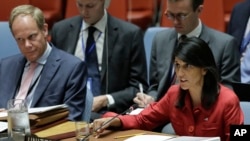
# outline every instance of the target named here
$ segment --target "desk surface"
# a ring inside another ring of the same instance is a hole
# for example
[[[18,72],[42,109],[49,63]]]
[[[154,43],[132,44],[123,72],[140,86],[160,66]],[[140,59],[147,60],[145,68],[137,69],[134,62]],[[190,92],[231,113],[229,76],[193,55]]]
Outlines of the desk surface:
[[[115,137],[120,136],[135,134],[139,133],[143,133],[153,135],[161,135],[172,136],[170,135],[169,135],[161,133],[154,132],[141,130],[133,129],[132,130],[120,131],[114,131],[108,130],[101,134],[102,135],[98,138],[94,138],[93,136],[90,136],[90,141],[123,141],[128,138],[130,137],[118,138],[120,139],[115,139]],[[64,139],[61,141],[73,141],[77,140],[73,137],[73,138]]]
[[[35,133],[37,136],[45,138],[54,139],[59,139],[63,141],[75,141],[75,123],[70,121],[67,121],[51,127],[44,130],[39,131]],[[134,129],[132,130],[118,131],[110,130],[106,130],[98,137],[100,138],[96,138],[92,136],[90,136],[90,141],[123,141],[130,137],[118,138],[120,139],[115,139],[115,137],[120,136],[143,133],[153,135],[162,135],[171,136],[173,135],[168,135],[166,134],[148,131]]]

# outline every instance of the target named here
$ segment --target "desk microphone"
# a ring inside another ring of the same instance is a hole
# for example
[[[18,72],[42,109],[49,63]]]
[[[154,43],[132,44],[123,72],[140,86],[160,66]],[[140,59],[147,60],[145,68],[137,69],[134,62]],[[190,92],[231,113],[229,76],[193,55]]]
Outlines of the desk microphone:
[[[81,140],[81,141],[85,141],[85,139],[87,139],[91,134],[92,136],[92,133],[96,132],[103,127],[112,121],[119,116],[130,113],[131,112],[135,109],[139,107],[138,104],[133,104],[133,105],[128,108],[128,109],[121,113],[116,115],[116,116],[113,117],[109,120],[103,123],[100,127],[96,129],[92,132],[88,134],[82,139]]]

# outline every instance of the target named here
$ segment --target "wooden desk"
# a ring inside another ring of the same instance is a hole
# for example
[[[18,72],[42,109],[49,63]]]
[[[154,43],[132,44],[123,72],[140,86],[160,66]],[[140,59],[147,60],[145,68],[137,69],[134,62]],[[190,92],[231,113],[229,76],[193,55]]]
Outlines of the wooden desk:
[[[90,141],[123,141],[128,138],[130,137],[115,139],[115,137],[120,136],[133,134],[142,133],[153,135],[159,135],[174,136],[172,135],[171,135],[160,133],[148,131],[133,129],[132,130],[120,131],[112,131],[108,130],[103,133],[99,138],[95,138],[92,136],[90,136]],[[64,139],[61,141],[73,141],[77,140],[73,137],[73,138]]]
[[[50,128],[40,131],[36,133],[35,134],[40,137],[52,139],[59,139],[63,141],[76,141],[75,136],[75,126],[74,122],[68,121],[66,122],[64,122]],[[130,137],[124,138],[115,139],[115,137],[120,136],[135,134],[139,133],[143,133],[153,135],[160,135],[173,136],[171,135],[148,131],[134,129],[132,130],[121,131],[107,130],[101,134],[99,138],[96,138],[92,136],[90,136],[90,141],[123,141]]]

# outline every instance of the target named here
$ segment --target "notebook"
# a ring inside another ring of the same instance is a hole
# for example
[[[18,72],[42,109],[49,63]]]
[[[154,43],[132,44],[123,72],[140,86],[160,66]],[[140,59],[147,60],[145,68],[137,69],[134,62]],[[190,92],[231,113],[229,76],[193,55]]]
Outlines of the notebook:
[[[240,101],[250,101],[250,84],[242,83],[238,82],[234,82],[232,83],[233,89],[239,98]]]

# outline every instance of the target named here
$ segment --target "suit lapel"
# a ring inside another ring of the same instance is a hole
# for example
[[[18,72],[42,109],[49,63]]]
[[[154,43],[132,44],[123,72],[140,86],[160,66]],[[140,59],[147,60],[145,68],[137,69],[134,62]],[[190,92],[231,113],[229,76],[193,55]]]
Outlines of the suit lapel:
[[[210,40],[209,35],[211,34],[207,34],[210,32],[208,28],[209,27],[206,27],[203,23],[202,25],[202,30],[200,35],[199,38],[203,40],[207,43],[209,44]]]
[[[68,34],[68,37],[66,41],[65,42],[65,47],[64,45],[65,49],[63,49],[67,52],[72,53],[70,54],[74,54],[76,47],[79,36],[79,34],[82,22],[82,18],[79,16],[80,17],[75,20],[72,20],[69,27],[69,32],[64,34]]]
[[[166,70],[163,77],[160,82],[159,85],[158,92],[159,90],[158,99],[162,97],[165,93],[171,84],[170,79],[171,81],[171,77],[168,76],[170,76],[169,73],[171,73],[173,68],[172,67],[172,54],[177,44],[177,34],[175,30],[173,29],[169,29],[167,30],[171,30],[169,35],[166,36],[167,37],[169,36],[169,40],[167,39],[165,40],[169,42],[163,42],[166,43],[162,49],[163,49],[162,52],[170,52],[169,55],[165,55],[161,56],[164,57],[164,62],[165,66],[164,70]]]
[[[109,60],[111,59],[113,51],[114,46],[115,48],[116,41],[119,35],[118,32],[119,32],[118,27],[116,24],[115,20],[108,14],[108,18],[107,25],[105,32],[106,32],[105,35],[105,39],[103,55],[102,62],[101,80],[101,83],[104,79],[104,77],[107,70],[108,65],[107,62],[111,62]]]
[[[34,95],[32,103],[31,107],[34,107],[40,98],[45,92],[49,84],[53,78],[57,71],[60,65],[60,58],[56,52],[56,48],[53,47],[51,52],[45,64],[41,73],[41,77],[38,83],[39,83],[36,90],[35,91],[35,97]]]
[[[13,99],[15,97],[17,90],[18,89],[21,82],[22,76],[23,71],[25,66],[26,60],[23,56],[22,59],[17,59],[21,61],[14,62],[16,63],[11,70],[16,71],[12,73],[11,73],[9,81],[12,81],[8,84],[12,84],[13,85],[9,85],[9,89],[10,91],[8,92],[9,94],[5,96],[9,96],[8,100],[9,99]]]
[[[244,37],[246,28],[247,28],[247,24],[249,19],[250,13],[250,8],[249,10],[250,5],[250,1],[246,1],[244,4],[244,8],[243,6],[241,11],[239,11],[239,12],[241,16],[239,16],[237,20],[238,20],[237,24],[239,25],[235,26],[235,27],[239,28],[240,33],[239,31],[237,37],[239,40],[240,41],[242,41]],[[241,45],[241,42],[238,44]]]

